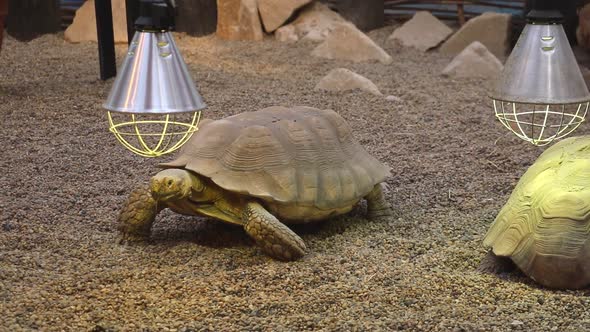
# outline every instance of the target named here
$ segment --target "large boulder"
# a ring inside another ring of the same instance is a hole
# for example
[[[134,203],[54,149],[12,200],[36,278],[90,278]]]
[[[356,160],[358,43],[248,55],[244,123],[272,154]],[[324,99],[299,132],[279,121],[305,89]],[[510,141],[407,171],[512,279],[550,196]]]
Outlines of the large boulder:
[[[508,51],[511,22],[511,15],[489,12],[471,19],[446,41],[441,45],[440,49],[441,53],[454,55],[459,53],[469,45],[475,41],[481,42],[491,52],[497,57],[501,58],[505,57]]]
[[[396,41],[405,46],[417,48],[418,50],[425,51],[438,45],[443,41],[453,32],[452,29],[432,15],[429,11],[421,11],[416,13],[413,17],[392,33],[388,39],[390,41]]]
[[[363,31],[368,31],[383,27],[385,18],[385,8],[383,0],[320,0],[323,2],[328,4],[330,8],[339,13],[343,18],[352,23],[358,28]]]
[[[385,64],[392,63],[392,57],[360,30],[350,23],[343,23],[338,25],[328,36],[325,40],[312,51],[313,56],[331,59],[347,60],[357,62],[376,60]]]
[[[32,40],[45,34],[53,34],[61,31],[61,24],[60,1],[18,0],[1,0],[8,3],[9,13],[5,19],[5,27],[7,34],[19,41],[27,42]]]
[[[358,89],[376,95],[382,95],[377,86],[373,82],[366,78],[345,68],[338,68],[329,72],[326,76],[321,79],[315,87],[315,90],[322,90],[334,92],[348,91]]]
[[[299,37],[296,30],[295,26],[291,25],[287,25],[280,28],[276,30],[274,34],[277,41],[284,42],[295,42],[299,40]]]
[[[217,14],[218,14],[216,35],[220,38],[228,40],[254,40],[259,41],[263,39],[263,32],[258,12],[258,8],[256,0],[217,0]]]
[[[71,25],[65,30],[64,35],[65,40],[69,42],[76,43],[88,41],[97,41],[97,35],[95,11],[95,7],[94,0],[87,0],[76,12],[75,16]],[[113,21],[114,37],[115,43],[127,43],[128,39],[127,30],[126,13],[125,0],[112,0],[111,5],[112,5]]]
[[[467,47],[452,60],[442,72],[442,76],[447,76],[460,78],[465,77],[473,77],[494,79],[500,74],[503,68],[502,64],[482,43],[475,41]]]
[[[217,24],[217,5],[216,0],[176,0],[177,12],[175,19],[176,26],[175,30],[179,32],[185,32],[192,36],[202,36],[215,33]]]
[[[291,23],[280,28],[275,31],[275,37],[280,41],[286,41],[290,42],[300,40],[298,39],[319,42],[323,41],[338,24],[347,22],[339,14],[333,11],[325,5],[317,2],[315,2],[303,8],[297,18]]]
[[[258,0],[258,4],[260,15],[264,28],[268,32],[273,32],[287,21],[296,10],[312,1],[313,0]]]

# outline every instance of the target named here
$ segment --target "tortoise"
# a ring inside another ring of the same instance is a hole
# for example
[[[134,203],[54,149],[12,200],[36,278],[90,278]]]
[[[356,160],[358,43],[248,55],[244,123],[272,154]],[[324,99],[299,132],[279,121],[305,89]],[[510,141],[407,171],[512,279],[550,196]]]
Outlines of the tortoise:
[[[492,248],[479,266],[481,270],[489,272],[505,272],[516,266],[527,275],[543,286],[560,289],[577,289],[590,285],[590,136],[583,136],[563,140],[546,150],[524,174],[513,191],[507,203],[501,210],[485,236],[484,246]]]
[[[389,168],[370,155],[354,138],[351,129],[344,119],[333,111],[301,106],[291,107],[274,106],[253,112],[246,112],[215,121],[204,120],[199,129],[184,146],[175,160],[160,165],[164,169],[151,178],[149,186],[140,186],[131,192],[119,216],[119,242],[126,243],[149,239],[152,224],[158,212],[166,208],[181,214],[206,216],[243,227],[265,253],[279,260],[295,260],[305,255],[306,247],[302,239],[285,225],[325,220],[349,212],[363,197],[367,202],[368,215],[372,218],[391,215],[391,210],[384,198],[381,184],[390,174]]]

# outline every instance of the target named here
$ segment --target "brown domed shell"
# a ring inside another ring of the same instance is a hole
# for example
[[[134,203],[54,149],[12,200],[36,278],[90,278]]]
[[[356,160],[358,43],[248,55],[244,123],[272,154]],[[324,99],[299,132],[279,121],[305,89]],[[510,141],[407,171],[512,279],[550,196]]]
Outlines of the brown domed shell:
[[[358,201],[389,175],[389,169],[370,155],[353,137],[351,129],[344,119],[332,110],[321,110],[309,107],[280,107],[276,106],[253,112],[247,112],[215,121],[206,121],[183,148],[178,159],[160,166],[185,168],[207,177],[224,189],[282,203],[294,203],[304,206],[314,206],[321,209],[329,209]]]

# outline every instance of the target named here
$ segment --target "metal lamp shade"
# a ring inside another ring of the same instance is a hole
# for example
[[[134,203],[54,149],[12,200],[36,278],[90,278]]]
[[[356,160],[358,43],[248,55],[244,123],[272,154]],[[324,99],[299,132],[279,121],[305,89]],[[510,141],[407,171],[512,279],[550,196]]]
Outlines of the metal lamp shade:
[[[543,145],[567,135],[577,128],[584,120],[588,107],[590,95],[561,24],[527,24],[524,29],[507,61],[503,71],[489,96],[493,99],[497,118],[501,121],[504,126],[512,131],[519,137],[536,145]]]
[[[147,32],[137,31],[108,97],[103,107],[108,110],[109,129],[125,147],[135,153],[145,157],[155,157],[175,151],[185,143],[198,128],[201,110],[206,107],[194,84],[185,64],[177,48],[172,36],[169,32]]]
[[[142,114],[151,113],[167,114],[182,112],[191,112],[207,107],[199,94],[170,32],[157,33],[149,32],[136,32],[110,93],[103,107],[108,110],[118,112]]]
[[[576,61],[563,28],[560,24],[542,25],[527,24],[524,29],[506,63],[504,69],[491,94],[492,99],[524,103],[551,104],[568,104],[590,101],[590,95]]]

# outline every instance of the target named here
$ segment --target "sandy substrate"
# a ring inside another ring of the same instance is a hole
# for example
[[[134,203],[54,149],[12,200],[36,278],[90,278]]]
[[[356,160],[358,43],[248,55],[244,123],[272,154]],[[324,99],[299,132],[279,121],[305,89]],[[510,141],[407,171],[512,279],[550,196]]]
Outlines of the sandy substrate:
[[[274,105],[303,105],[334,109],[349,121],[357,138],[368,151],[392,168],[387,199],[395,209],[395,217],[379,221],[367,221],[362,204],[348,215],[317,225],[293,228],[305,240],[310,253],[299,261],[285,264],[266,257],[241,229],[210,220],[187,217],[167,212],[161,214],[154,228],[152,244],[125,247],[115,244],[117,214],[129,191],[156,172],[158,160],[140,158],[123,149],[108,132],[105,113],[100,109],[113,81],[98,81],[97,44],[67,44],[60,35],[48,35],[25,44],[7,38],[0,54],[0,106],[2,150],[0,164],[0,331],[36,330],[153,331],[232,330],[275,331],[323,330],[534,330],[557,331],[590,329],[589,297],[587,291],[555,291],[541,288],[518,272],[497,276],[479,274],[476,268],[485,251],[481,244],[484,234],[521,175],[542,151],[513,137],[494,119],[484,80],[451,80],[438,75],[451,57],[384,46],[394,59],[393,64],[360,64],[311,58],[312,44],[285,45],[269,39],[259,43],[223,42],[213,37],[191,38],[176,35],[179,45],[207,103],[206,117],[217,118]],[[372,80],[384,94],[402,98],[400,103],[362,92],[342,93],[315,92],[312,88],[331,68],[346,67]],[[369,34],[382,46],[391,27]],[[586,124],[576,134],[590,132]],[[118,47],[119,57],[126,50]]]

